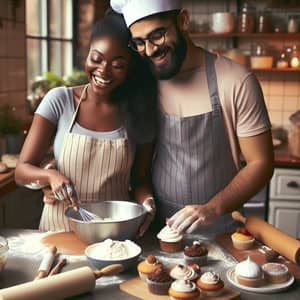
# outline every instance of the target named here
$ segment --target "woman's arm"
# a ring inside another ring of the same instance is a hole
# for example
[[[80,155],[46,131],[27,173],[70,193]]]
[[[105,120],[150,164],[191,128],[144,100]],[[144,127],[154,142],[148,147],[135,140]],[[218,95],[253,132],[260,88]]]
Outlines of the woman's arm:
[[[136,150],[135,157],[132,170],[132,184],[133,198],[139,203],[143,205],[146,209],[148,213],[146,218],[139,230],[139,235],[142,236],[147,229],[154,217],[156,209],[152,190],[151,175],[151,168],[153,156],[154,148],[154,144],[152,143],[147,144],[137,145]]]

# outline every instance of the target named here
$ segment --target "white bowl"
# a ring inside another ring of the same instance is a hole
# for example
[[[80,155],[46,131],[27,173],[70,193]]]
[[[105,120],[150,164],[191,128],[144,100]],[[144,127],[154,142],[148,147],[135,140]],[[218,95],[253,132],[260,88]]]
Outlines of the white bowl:
[[[89,246],[85,250],[85,254],[89,261],[98,269],[100,269],[106,266],[113,264],[123,264],[123,270],[126,270],[134,266],[137,262],[142,250],[140,246],[129,240],[123,241],[113,241],[108,239],[102,242],[93,244]],[[114,258],[106,257],[105,254],[107,248],[106,243],[109,241],[122,243],[120,244],[125,245],[128,250],[128,255],[120,258]]]

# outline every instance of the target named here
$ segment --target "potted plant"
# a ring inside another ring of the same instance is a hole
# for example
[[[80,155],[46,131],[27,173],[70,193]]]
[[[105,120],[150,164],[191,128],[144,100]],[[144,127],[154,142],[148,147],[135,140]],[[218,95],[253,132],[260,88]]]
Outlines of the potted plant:
[[[19,153],[22,147],[25,137],[22,131],[22,122],[20,118],[18,118],[15,112],[15,108],[7,104],[0,107],[0,136],[2,137],[2,141],[4,141],[4,146],[2,151],[8,153],[15,154]]]

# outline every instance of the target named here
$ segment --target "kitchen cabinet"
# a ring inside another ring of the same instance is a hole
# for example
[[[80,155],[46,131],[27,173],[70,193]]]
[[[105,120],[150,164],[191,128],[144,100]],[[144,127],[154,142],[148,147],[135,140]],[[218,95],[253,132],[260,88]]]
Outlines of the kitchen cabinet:
[[[23,187],[17,186],[11,191],[6,194],[0,198],[0,224],[1,228],[29,228],[34,229],[38,228],[38,226],[42,210],[43,204],[42,199],[43,195],[41,191],[34,191]]]
[[[270,182],[269,197],[268,222],[273,225],[285,232],[298,239],[300,239],[300,169],[285,169],[275,168],[274,174]]]

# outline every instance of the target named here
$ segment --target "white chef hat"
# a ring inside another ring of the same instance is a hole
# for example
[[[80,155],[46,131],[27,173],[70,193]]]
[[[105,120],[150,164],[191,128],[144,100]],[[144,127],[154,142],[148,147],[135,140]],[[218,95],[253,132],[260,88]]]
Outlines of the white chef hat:
[[[181,0],[110,0],[110,4],[113,9],[117,12],[123,14],[127,27],[128,27],[136,21],[143,18],[157,13],[164,12],[181,9]]]

